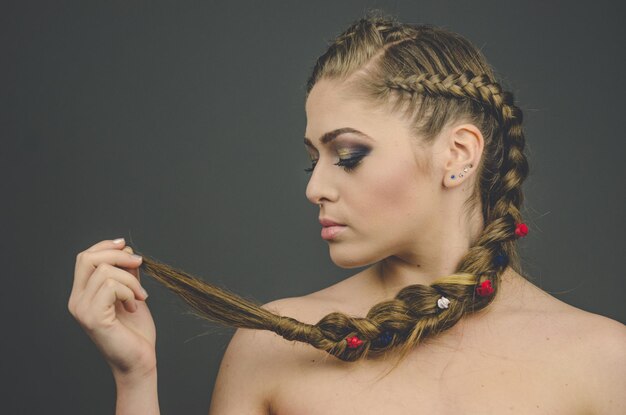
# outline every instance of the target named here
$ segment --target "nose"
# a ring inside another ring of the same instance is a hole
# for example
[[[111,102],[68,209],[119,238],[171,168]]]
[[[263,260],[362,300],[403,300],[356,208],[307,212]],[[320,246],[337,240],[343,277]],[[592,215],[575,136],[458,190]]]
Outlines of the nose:
[[[336,200],[338,193],[332,177],[332,169],[324,166],[319,159],[311,174],[305,193],[308,200],[313,204],[318,205],[325,201],[332,201]]]

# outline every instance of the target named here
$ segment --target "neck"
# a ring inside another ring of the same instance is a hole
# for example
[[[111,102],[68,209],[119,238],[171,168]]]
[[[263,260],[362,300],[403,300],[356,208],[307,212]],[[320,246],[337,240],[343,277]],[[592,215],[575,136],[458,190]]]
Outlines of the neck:
[[[403,252],[385,258],[370,268],[376,284],[384,294],[392,296],[405,286],[415,284],[430,285],[438,278],[455,273],[461,260],[467,253],[470,247],[482,231],[483,227],[482,215],[478,214],[469,220],[461,220],[457,221],[443,220],[438,223],[432,223],[429,227],[430,231],[426,230],[421,234],[419,247],[407,247]]]

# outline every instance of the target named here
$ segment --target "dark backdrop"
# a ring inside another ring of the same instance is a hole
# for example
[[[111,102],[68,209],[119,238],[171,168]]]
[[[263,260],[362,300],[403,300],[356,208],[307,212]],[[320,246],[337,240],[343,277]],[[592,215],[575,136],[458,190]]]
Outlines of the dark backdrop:
[[[301,141],[305,130],[304,84],[314,62],[330,40],[372,5],[397,14],[403,22],[438,24],[463,34],[482,49],[524,112],[531,173],[525,184],[528,237],[519,241],[525,270],[542,288],[574,306],[624,322],[626,318],[624,299],[624,176],[624,24],[620,2],[458,2],[442,1],[384,2],[328,1],[302,2],[204,1],[172,2],[116,1],[98,2],[2,1],[0,13],[2,92],[0,102],[3,284],[0,293],[5,335],[2,340],[2,413],[112,414],[116,393],[108,366],[67,310],[76,254],[99,240],[125,236],[137,249],[260,302],[307,293],[335,283],[361,269],[340,269],[329,260],[327,243],[319,237],[318,208],[305,199],[307,157]],[[156,321],[160,401],[163,414],[206,414],[221,357],[233,332],[191,316],[182,301],[144,276],[149,306]]]

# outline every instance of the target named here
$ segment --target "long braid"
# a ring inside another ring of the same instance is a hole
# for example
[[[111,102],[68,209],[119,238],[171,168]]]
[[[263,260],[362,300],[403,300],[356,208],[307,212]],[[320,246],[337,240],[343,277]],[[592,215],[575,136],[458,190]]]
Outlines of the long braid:
[[[398,352],[398,362],[417,344],[454,326],[464,315],[482,310],[492,302],[499,289],[501,275],[508,266],[520,268],[515,240],[523,234],[521,208],[523,201],[522,184],[528,174],[528,164],[524,151],[525,141],[522,125],[522,112],[513,102],[513,94],[502,90],[478,51],[468,42],[456,34],[427,25],[416,26],[399,24],[393,19],[369,16],[355,22],[330,45],[326,53],[319,58],[307,83],[307,94],[321,78],[348,80],[369,98],[382,104],[390,103],[393,96],[420,109],[415,118],[416,131],[428,139],[434,137],[444,123],[455,116],[467,115],[479,126],[485,137],[484,161],[477,168],[475,192],[480,198],[485,226],[451,275],[440,277],[431,285],[414,284],[402,288],[393,299],[380,302],[372,306],[365,317],[351,316],[341,312],[331,312],[314,324],[303,323],[291,317],[278,315],[236,295],[144,256],[142,269],[180,296],[208,320],[235,327],[270,330],[289,340],[307,343],[344,361],[354,361],[394,350]]]

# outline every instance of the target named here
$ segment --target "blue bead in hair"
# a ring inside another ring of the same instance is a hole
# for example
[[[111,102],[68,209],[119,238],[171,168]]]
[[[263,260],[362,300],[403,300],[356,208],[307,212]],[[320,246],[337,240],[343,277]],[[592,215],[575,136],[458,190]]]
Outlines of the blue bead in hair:
[[[393,336],[392,335],[389,331],[384,331],[378,338],[378,344],[382,347],[387,346],[391,341]]]
[[[505,255],[499,254],[494,259],[494,261],[495,265],[499,266],[503,266],[507,264],[507,258]]]

